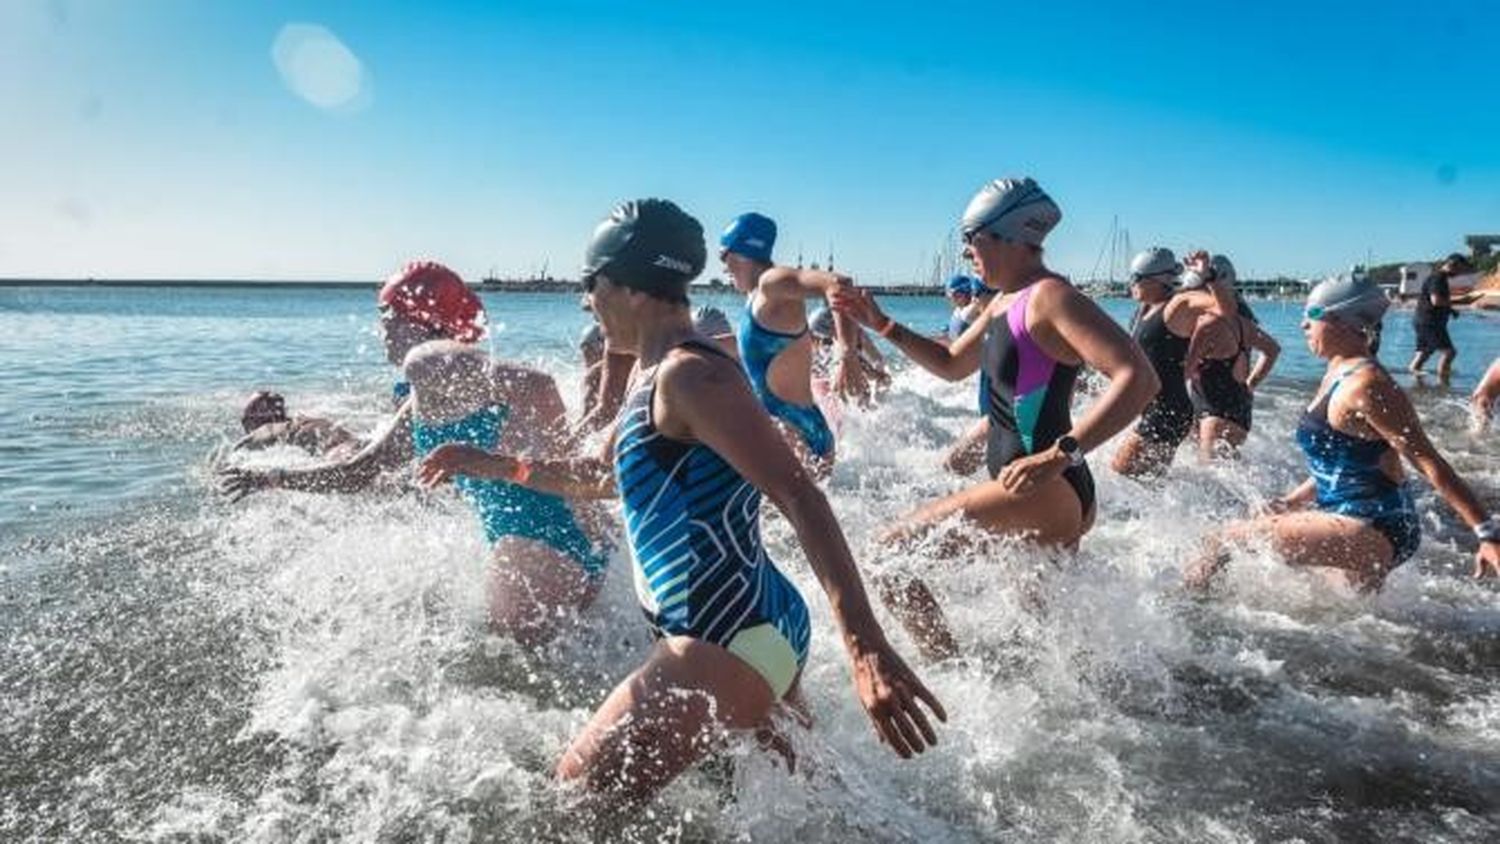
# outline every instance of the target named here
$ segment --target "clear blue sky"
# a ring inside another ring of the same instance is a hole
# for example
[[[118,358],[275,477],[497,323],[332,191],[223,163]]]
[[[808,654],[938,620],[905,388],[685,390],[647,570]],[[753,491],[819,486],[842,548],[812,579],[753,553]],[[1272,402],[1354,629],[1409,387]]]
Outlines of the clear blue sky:
[[[0,5],[0,276],[376,278],[410,255],[436,256],[468,276],[573,270],[592,225],[619,199],[653,194],[676,199],[715,233],[733,213],[756,208],[779,219],[785,260],[802,244],[812,258],[834,243],[840,265],[873,282],[921,276],[972,192],[987,178],[1030,173],[1057,197],[1066,216],[1048,245],[1054,267],[1087,274],[1118,215],[1135,245],[1203,246],[1230,253],[1245,274],[1322,274],[1358,260],[1429,256],[1457,249],[1463,233],[1500,230],[1500,33],[1484,2],[1323,3],[819,2],[202,2],[198,0],[13,0]],[[273,60],[272,45],[289,23],[317,24],[335,35],[362,63],[364,86],[352,104],[324,109],[299,96]]]

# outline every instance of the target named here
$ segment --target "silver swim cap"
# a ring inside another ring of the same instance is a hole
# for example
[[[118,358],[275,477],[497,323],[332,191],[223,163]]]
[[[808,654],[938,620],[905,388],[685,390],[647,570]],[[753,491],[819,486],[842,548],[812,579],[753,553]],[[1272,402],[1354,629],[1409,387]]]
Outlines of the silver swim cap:
[[[992,181],[981,188],[971,200],[961,218],[960,231],[967,236],[982,231],[987,231],[1003,239],[1039,247],[1045,237],[1058,223],[1062,216],[1060,208],[1030,177],[1018,179],[1010,178]]]
[[[733,335],[734,331],[725,313],[719,308],[712,306],[699,306],[693,311],[692,319],[695,330],[707,337],[719,337]]]
[[[826,307],[820,307],[809,317],[809,331],[815,337],[821,339],[831,339],[835,338],[834,321],[834,313]]]
[[[1315,286],[1310,292],[1307,301],[1305,312],[1310,319],[1319,320],[1330,317],[1344,324],[1362,328],[1379,325],[1390,304],[1389,300],[1378,284],[1361,273],[1329,278]]]
[[[1234,265],[1225,255],[1215,254],[1209,259],[1215,275],[1215,279],[1233,288],[1237,281],[1237,275]]]
[[[1169,274],[1175,276],[1180,273],[1182,269],[1171,250],[1163,247],[1152,247],[1137,254],[1132,260],[1130,266],[1132,280],[1138,280],[1142,278]]]

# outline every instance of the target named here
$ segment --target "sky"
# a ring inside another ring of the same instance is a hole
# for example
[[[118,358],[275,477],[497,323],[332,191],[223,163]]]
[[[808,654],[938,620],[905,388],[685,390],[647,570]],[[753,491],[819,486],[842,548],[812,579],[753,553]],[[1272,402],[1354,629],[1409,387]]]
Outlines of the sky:
[[[1047,242],[1050,265],[1081,278],[1095,270],[1117,224],[1135,247],[1209,248],[1232,256],[1244,277],[1325,275],[1357,262],[1428,258],[1461,248],[1464,233],[1500,232],[1500,32],[1486,2],[1092,2],[585,2],[201,2],[197,0],[4,0],[0,11],[0,277],[379,279],[413,256],[440,259],[468,277],[574,273],[591,229],[621,199],[670,197],[700,219],[712,238],[738,212],[757,209],[779,221],[778,260],[826,258],[868,283],[924,282],[970,196],[988,179],[1030,174],[1060,202],[1065,218]]]

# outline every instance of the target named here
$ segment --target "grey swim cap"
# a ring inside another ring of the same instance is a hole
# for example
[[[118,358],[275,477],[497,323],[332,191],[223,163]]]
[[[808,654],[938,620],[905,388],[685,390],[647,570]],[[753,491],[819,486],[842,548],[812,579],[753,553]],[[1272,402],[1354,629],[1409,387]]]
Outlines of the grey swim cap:
[[[982,231],[987,231],[1002,239],[1036,246],[1040,246],[1045,237],[1058,223],[1062,216],[1060,208],[1030,177],[1018,179],[1010,178],[992,181],[981,188],[971,200],[961,218],[960,230],[966,236]]]
[[[1306,306],[1306,315],[1314,320],[1330,317],[1342,323],[1361,328],[1378,326],[1391,303],[1378,284],[1362,274],[1352,274],[1330,278],[1315,286],[1309,293]]]
[[[1233,264],[1225,255],[1216,254],[1211,257],[1210,262],[1215,274],[1215,280],[1232,287],[1237,283],[1237,273]]]
[[[603,348],[605,341],[602,329],[598,322],[592,322],[585,328],[580,337],[578,346],[583,352]]]
[[[1130,268],[1133,280],[1137,280],[1147,277],[1171,274],[1175,276],[1181,272],[1182,267],[1177,261],[1173,252],[1169,249],[1162,247],[1152,247],[1137,254],[1131,261]]]
[[[809,318],[809,331],[815,338],[824,339],[833,339],[835,335],[833,311],[826,307],[819,307]]]
[[[606,273],[612,282],[674,302],[685,303],[688,283],[701,273],[706,262],[706,251],[701,224],[672,202],[659,199],[641,199],[620,204],[596,229],[586,249],[581,278],[587,284],[595,274]]]
[[[699,306],[693,311],[692,319],[695,330],[708,337],[719,337],[729,335],[734,333],[728,318],[722,310],[713,306]]]

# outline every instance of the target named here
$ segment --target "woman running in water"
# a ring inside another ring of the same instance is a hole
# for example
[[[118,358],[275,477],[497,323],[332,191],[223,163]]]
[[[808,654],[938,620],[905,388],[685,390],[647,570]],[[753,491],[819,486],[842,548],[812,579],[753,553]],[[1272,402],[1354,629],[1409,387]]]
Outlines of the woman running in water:
[[[567,496],[621,497],[639,600],[659,638],[645,661],[610,694],[557,764],[561,779],[580,782],[594,793],[634,802],[643,802],[709,751],[724,731],[764,727],[778,703],[795,694],[810,642],[810,620],[800,593],[767,556],[758,527],[761,495],[770,496],[793,526],[830,601],[852,663],[856,690],[881,739],[904,757],[935,743],[936,736],[918,700],[944,719],[942,707],[889,645],[871,611],[854,562],[826,500],[780,435],[734,361],[692,327],[686,295],[689,281],[703,268],[706,256],[701,225],[669,201],[643,200],[622,204],[597,228],[587,251],[582,279],[611,344],[635,353],[641,369],[609,445],[610,457],[532,462],[476,449],[454,449],[429,457],[420,472],[431,484],[457,473],[512,481]]]
[[[1116,472],[1130,476],[1154,475],[1164,471],[1171,463],[1179,446],[1192,430],[1195,414],[1183,370],[1193,326],[1198,316],[1186,297],[1174,297],[1176,279],[1183,269],[1169,249],[1154,247],[1137,254],[1131,262],[1131,294],[1140,304],[1132,324],[1132,335],[1153,365],[1161,386],[1157,396],[1146,406],[1136,427],[1127,433],[1111,464]]]
[[[482,338],[482,305],[455,272],[437,263],[414,263],[389,280],[380,292],[383,334],[390,359],[401,361],[410,397],[402,411],[416,456],[460,448],[503,449],[540,458],[562,456],[570,450],[563,401],[550,375],[491,358],[473,343]],[[489,615],[492,626],[530,647],[551,637],[561,608],[582,608],[594,598],[608,558],[581,527],[572,506],[560,498],[495,480],[459,476],[455,485],[477,514],[490,547]],[[310,490],[336,488],[318,485],[319,477],[339,477],[343,464],[271,474],[271,485]],[[475,326],[474,330],[450,330],[452,324]]]
[[[809,339],[805,299],[824,298],[838,286],[850,283],[848,277],[833,272],[776,266],[771,260],[777,229],[770,218],[750,211],[734,219],[720,237],[720,258],[735,287],[748,296],[737,334],[739,357],[757,396],[776,420],[805,463],[821,475],[830,471],[836,446],[834,433],[815,402],[811,385],[812,351]],[[835,394],[861,400],[868,394],[857,352],[856,327],[838,316],[834,329],[843,355],[835,365],[831,383]]]
[[[1001,292],[960,339],[948,347],[913,332],[883,314],[869,293],[853,288],[837,291],[835,305],[887,338],[914,361],[940,377],[956,382],[980,370],[984,377],[989,428],[987,463],[991,480],[926,505],[910,515],[885,537],[886,541],[914,538],[955,513],[994,534],[1027,536],[1044,545],[1072,547],[1091,526],[1095,512],[1094,485],[1084,457],[1132,421],[1158,390],[1157,377],[1139,347],[1091,300],[1042,263],[1042,241],[1061,218],[1061,210],[1032,179],[998,179],[979,190],[962,217],[961,228],[983,282]],[[892,582],[884,596],[930,658],[952,654],[957,648],[933,598],[919,580]],[[1071,421],[1070,408],[1075,378],[1084,363],[1108,376],[1110,384],[1077,425]]]
[[[1192,333],[1184,365],[1192,402],[1199,420],[1198,433],[1200,457],[1205,463],[1221,455],[1236,456],[1252,425],[1253,391],[1268,375],[1280,352],[1279,343],[1262,329],[1233,292],[1235,273],[1232,263],[1220,254],[1207,261],[1191,261],[1181,283],[1188,299],[1196,299],[1202,313]],[[1251,350],[1261,352],[1253,368],[1249,365]],[[1223,291],[1229,291],[1227,308]]]
[[[1358,276],[1326,280],[1310,292],[1302,326],[1310,351],[1328,362],[1322,384],[1295,433],[1311,476],[1294,490],[1271,503],[1270,514],[1234,524],[1208,540],[1205,556],[1188,568],[1188,585],[1203,588],[1228,561],[1226,546],[1243,545],[1265,537],[1288,564],[1336,570],[1349,585],[1362,590],[1379,589],[1388,574],[1417,551],[1422,527],[1400,465],[1402,456],[1417,468],[1472,529],[1478,539],[1474,575],[1500,574],[1500,518],[1486,516],[1476,496],[1429,441],[1407,396],[1375,358],[1372,350],[1388,300],[1375,282]]]

